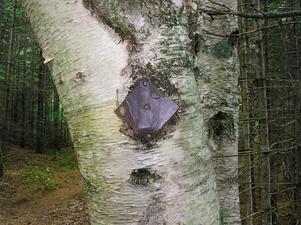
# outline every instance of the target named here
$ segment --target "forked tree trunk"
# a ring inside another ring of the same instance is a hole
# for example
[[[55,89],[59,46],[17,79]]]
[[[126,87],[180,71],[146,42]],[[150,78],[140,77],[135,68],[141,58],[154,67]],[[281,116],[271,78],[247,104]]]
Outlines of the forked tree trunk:
[[[45,61],[52,69],[54,81],[64,108],[78,157],[81,172],[85,186],[91,220],[92,224],[205,224],[220,224],[220,209],[210,149],[208,145],[208,138],[198,94],[198,89],[195,74],[195,58],[197,54],[192,33],[197,22],[190,19],[197,14],[198,5],[189,1],[150,1],[146,0],[134,1],[85,1],[86,7],[90,8],[91,13],[84,7],[82,1],[40,0],[24,0],[24,5],[42,49]],[[127,136],[129,130],[115,114],[114,110],[142,76],[154,80],[154,84],[180,106],[174,123],[170,123],[154,140],[146,143],[135,137]],[[236,126],[236,113],[229,113],[230,126]],[[226,138],[224,149],[229,149],[234,144]],[[236,199],[234,203],[236,209]]]

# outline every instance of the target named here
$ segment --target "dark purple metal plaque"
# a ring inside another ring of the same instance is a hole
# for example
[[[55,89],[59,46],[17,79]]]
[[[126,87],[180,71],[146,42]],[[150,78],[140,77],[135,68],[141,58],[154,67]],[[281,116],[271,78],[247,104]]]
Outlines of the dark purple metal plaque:
[[[136,134],[141,135],[145,140],[150,141],[161,130],[164,125],[174,114],[178,110],[178,106],[161,92],[147,79],[143,79],[135,88],[125,99],[121,104],[115,111],[115,114],[132,128]]]

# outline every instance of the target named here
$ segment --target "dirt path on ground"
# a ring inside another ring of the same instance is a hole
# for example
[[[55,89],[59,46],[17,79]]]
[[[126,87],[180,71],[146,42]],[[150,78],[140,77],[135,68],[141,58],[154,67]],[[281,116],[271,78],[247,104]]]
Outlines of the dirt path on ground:
[[[60,185],[57,185],[53,191],[37,194],[30,197],[26,196],[26,191],[22,192],[23,187],[19,173],[14,170],[8,170],[6,176],[0,179],[0,224],[3,225],[73,225],[77,224],[84,225],[90,225],[89,220],[87,207],[84,196],[82,182],[80,174],[77,169],[74,169],[63,172],[59,172],[59,179]],[[18,161],[18,167],[20,164]]]
[[[75,224],[86,225],[90,224],[89,219],[87,213],[87,209],[83,194],[83,191],[81,185],[72,185],[68,188],[63,188],[55,191],[49,194],[42,198],[20,204],[16,207],[7,211],[6,215],[2,216],[0,221],[2,220],[1,224],[10,225],[29,224],[33,225],[44,224],[42,225],[55,224],[60,224],[65,225],[70,224]]]
[[[61,188],[42,197],[21,203],[16,203],[12,208],[11,204],[1,204],[0,209],[0,224],[11,225],[51,225],[49,224],[58,225],[60,224],[65,225],[72,224],[89,225],[88,211],[85,200],[83,194],[83,189],[81,183],[80,177],[78,177],[69,187]],[[6,202],[10,199],[6,199],[5,203]]]

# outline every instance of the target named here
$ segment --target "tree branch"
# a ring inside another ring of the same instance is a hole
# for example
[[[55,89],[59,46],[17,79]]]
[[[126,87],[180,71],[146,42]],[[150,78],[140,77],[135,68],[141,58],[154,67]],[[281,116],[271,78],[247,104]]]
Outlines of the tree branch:
[[[266,13],[262,12],[258,13],[245,13],[232,11],[210,10],[202,8],[200,9],[200,13],[206,13],[210,15],[230,15],[242,17],[247,18],[267,19],[279,18],[292,17],[301,16],[301,10],[294,10],[285,12],[271,13]]]

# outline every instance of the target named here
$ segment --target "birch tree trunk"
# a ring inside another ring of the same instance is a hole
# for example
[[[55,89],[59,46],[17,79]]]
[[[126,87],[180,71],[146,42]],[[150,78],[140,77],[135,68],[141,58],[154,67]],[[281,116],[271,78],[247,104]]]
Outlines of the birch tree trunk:
[[[238,28],[238,22],[233,16],[210,13],[205,13],[211,10],[217,12],[230,10],[237,11],[237,0],[208,1],[203,1],[199,6],[202,13],[199,19],[199,25],[195,33],[200,36],[199,40],[201,48],[196,57],[195,63],[195,67],[199,68],[198,85],[200,94],[200,98],[205,121],[208,125],[210,146],[213,154],[215,169],[217,176],[217,183],[221,206],[221,212],[223,224],[241,224],[240,216],[239,197],[238,174],[238,98],[238,66],[237,47],[239,43]]]
[[[197,54],[194,31],[197,26],[199,4],[179,0],[159,1],[138,0],[132,1],[108,1],[54,0],[23,0],[24,5],[43,52],[44,60],[52,70],[53,78],[67,117],[74,145],[78,155],[79,164],[85,187],[91,220],[91,224],[205,224],[220,224],[220,207],[210,149],[198,92],[196,77],[195,58]],[[180,109],[177,113],[173,123],[169,123],[155,139],[149,142],[140,141],[113,112],[142,76],[152,80],[156,86],[178,104]],[[226,138],[223,144],[225,150],[233,147],[233,142]],[[236,122],[236,114],[232,113],[231,126]]]

